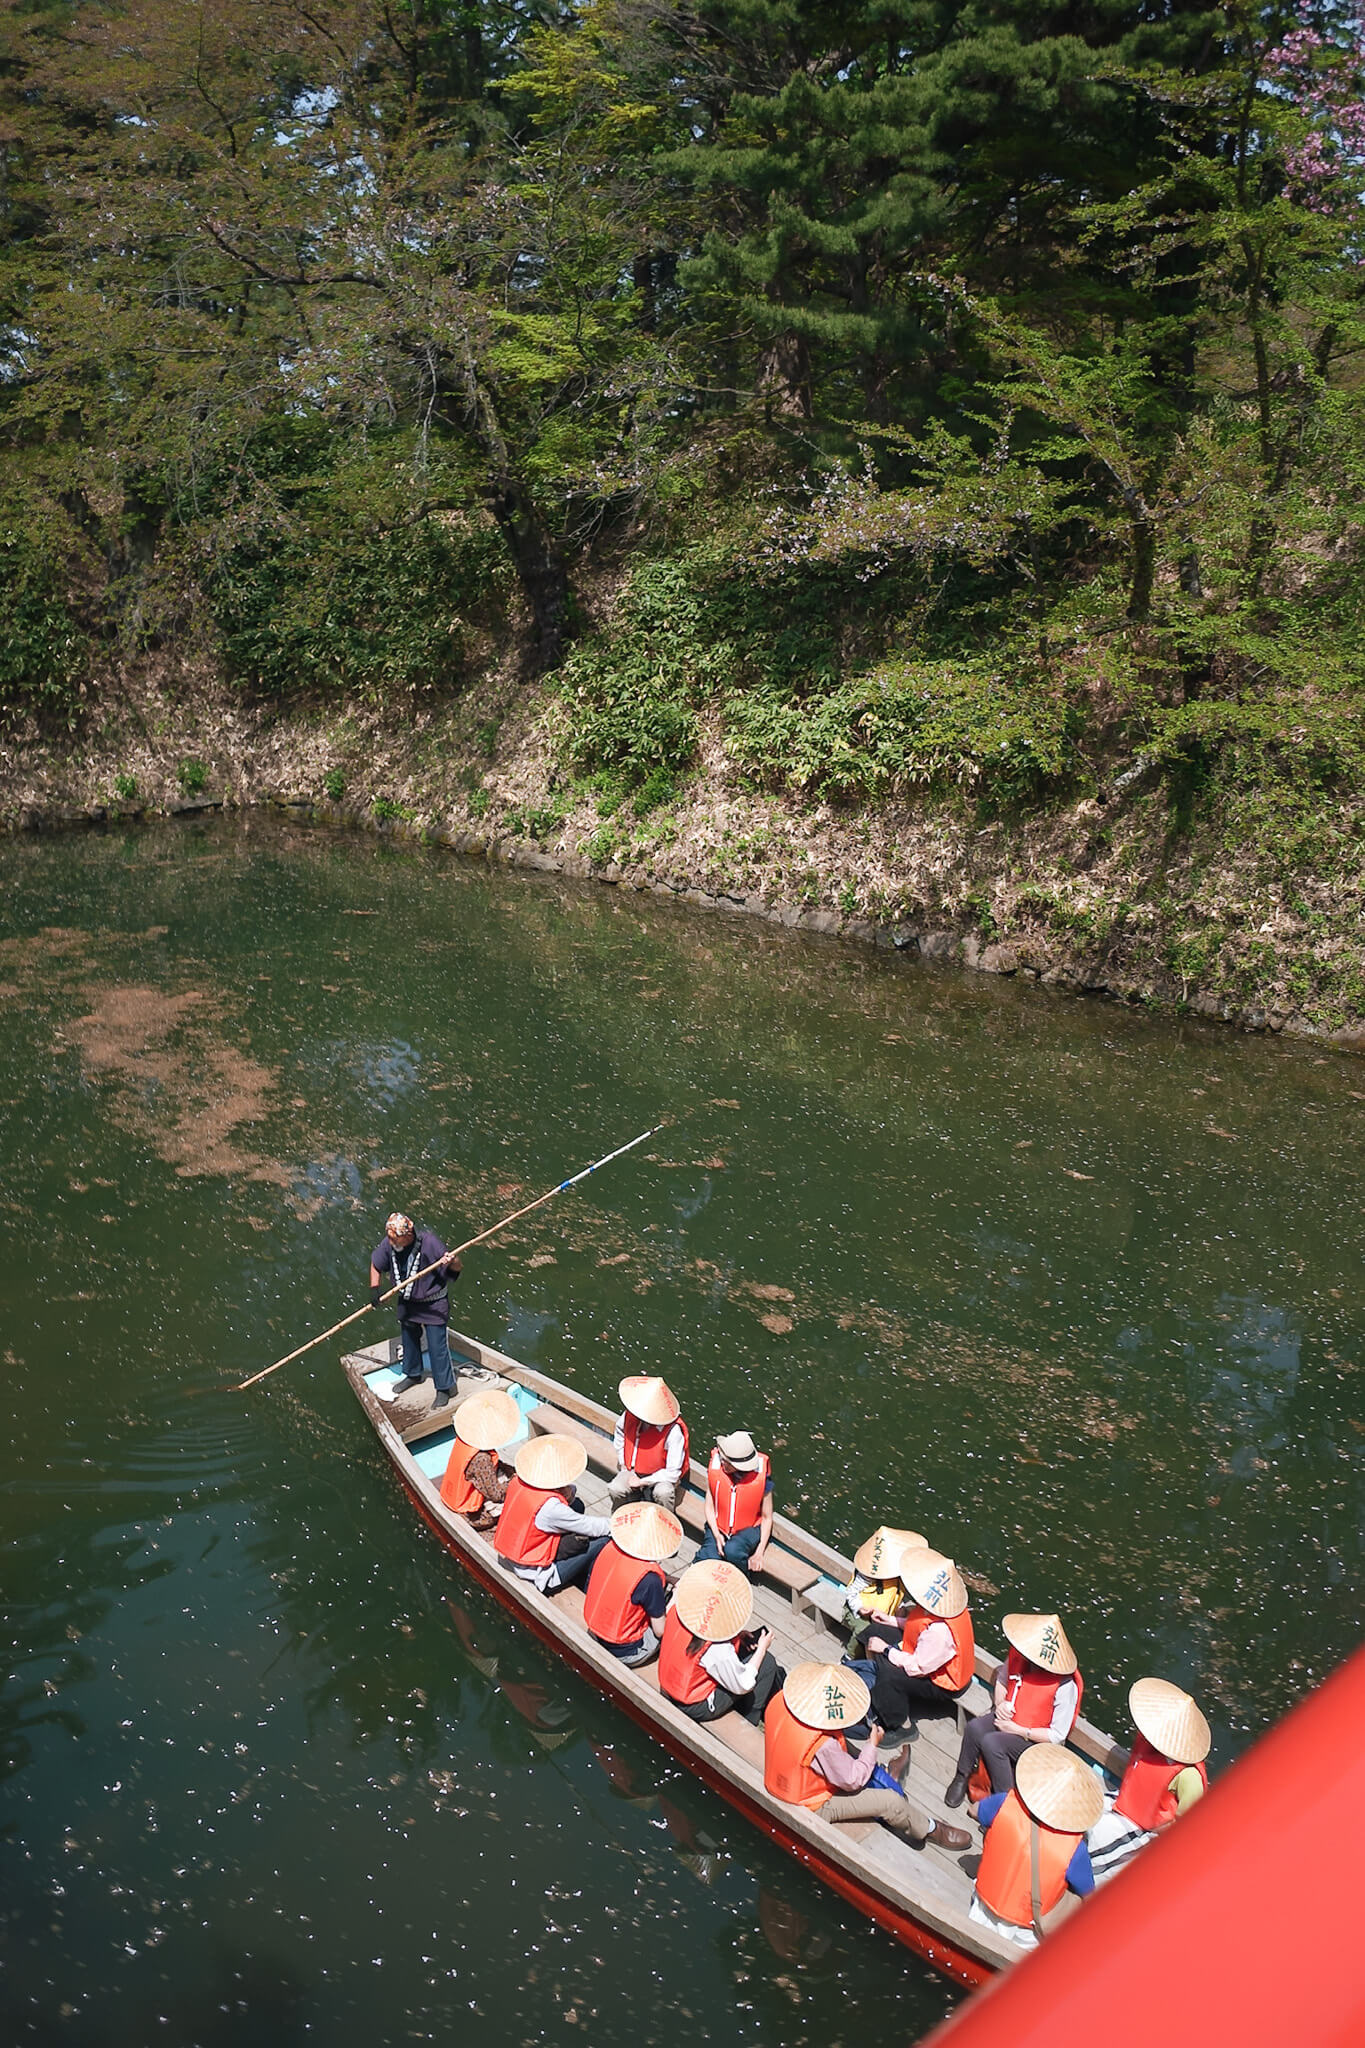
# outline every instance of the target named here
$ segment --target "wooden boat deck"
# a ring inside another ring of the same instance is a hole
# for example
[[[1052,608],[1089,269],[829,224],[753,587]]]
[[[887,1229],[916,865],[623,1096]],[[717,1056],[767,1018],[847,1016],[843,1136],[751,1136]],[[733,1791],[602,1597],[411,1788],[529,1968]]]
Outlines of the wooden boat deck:
[[[975,1984],[1019,1959],[1020,1949],[967,1917],[980,1840],[964,1811],[949,1814],[942,1799],[956,1762],[961,1718],[984,1709],[996,1660],[978,1648],[976,1681],[961,1706],[919,1721],[906,1788],[924,1810],[973,1832],[973,1848],[955,1855],[929,1844],[920,1850],[876,1823],[831,1824],[771,1796],[763,1785],[763,1734],[735,1714],[706,1727],[689,1720],[658,1692],[657,1662],[630,1671],[593,1641],[582,1624],[583,1593],[574,1587],[547,1598],[501,1564],[490,1541],[440,1502],[438,1486],[453,1435],[450,1407],[432,1413],[429,1385],[397,1399],[388,1398],[395,1379],[387,1341],[347,1357],[344,1365],[354,1389],[419,1512],[482,1583],[707,1782],[850,1901],[948,1975]],[[852,1568],[849,1560],[780,1515],[764,1568],[753,1580],[755,1620],[772,1631],[774,1655],[786,1668],[807,1659],[838,1662],[847,1637],[842,1594]],[[493,1349],[451,1330],[451,1347],[459,1378],[458,1400],[497,1377],[520,1399],[528,1432],[570,1434],[583,1443],[590,1461],[578,1488],[590,1512],[610,1514],[607,1479],[614,1471],[612,1412]],[[677,1511],[687,1533],[671,1576],[693,1560],[703,1529],[704,1467],[693,1460],[692,1486]],[[1080,1721],[1071,1744],[1089,1760],[1121,1773],[1127,1754],[1099,1731]]]

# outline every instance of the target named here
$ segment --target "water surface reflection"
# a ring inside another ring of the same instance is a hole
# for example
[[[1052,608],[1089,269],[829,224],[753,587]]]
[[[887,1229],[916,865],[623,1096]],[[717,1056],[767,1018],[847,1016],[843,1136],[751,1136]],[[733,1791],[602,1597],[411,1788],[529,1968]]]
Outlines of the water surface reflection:
[[[248,1398],[219,1391],[355,1302],[385,1213],[398,1203],[459,1238],[666,1114],[675,1120],[647,1149],[472,1256],[456,1297],[461,1321],[602,1399],[625,1370],[664,1370],[685,1401],[696,1438],[742,1425],[774,1449],[780,1502],[847,1547],[881,1518],[928,1530],[972,1572],[983,1635],[1009,1606],[1058,1605],[1083,1656],[1096,1718],[1118,1722],[1131,1678],[1157,1668],[1200,1693],[1222,1762],[1356,1642],[1360,1628],[1361,1068],[1344,1060],[948,976],[646,901],[248,824],[9,848],[0,929],[0,1091],[8,1110],[3,1202],[15,1250],[0,1276],[0,1340],[9,1398],[0,1499],[15,1653],[0,1705],[5,1773],[7,2039],[381,2042],[447,2038],[458,2024],[513,2045],[589,2033],[601,2048],[676,2039],[835,2044],[917,2037],[950,2002],[949,1990],[815,1887],[473,1589],[408,1513],[329,1354],[311,1355]]]

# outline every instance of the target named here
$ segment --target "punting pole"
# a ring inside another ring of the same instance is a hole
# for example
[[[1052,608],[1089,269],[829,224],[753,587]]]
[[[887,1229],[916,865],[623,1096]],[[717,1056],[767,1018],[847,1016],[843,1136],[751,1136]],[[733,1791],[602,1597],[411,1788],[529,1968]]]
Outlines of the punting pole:
[[[460,1245],[401,1284],[405,1288],[435,1270],[438,1266],[485,1241],[506,1227],[582,1181],[663,1129],[662,1124],[646,1131],[569,1178],[557,1184],[542,1195]],[[368,1313],[374,1304],[368,1302],[332,1326],[254,1375],[235,1385],[230,1391],[245,1391],[275,1371],[331,1338]],[[380,1297],[381,1303],[390,1301],[402,1289],[396,1284]]]

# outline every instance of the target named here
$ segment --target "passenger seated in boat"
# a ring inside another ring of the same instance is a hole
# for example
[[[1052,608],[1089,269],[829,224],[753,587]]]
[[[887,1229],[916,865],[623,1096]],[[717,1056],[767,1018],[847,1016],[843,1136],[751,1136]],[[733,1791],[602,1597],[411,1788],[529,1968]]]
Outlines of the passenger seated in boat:
[[[657,1654],[669,1598],[668,1583],[657,1565],[676,1554],[684,1537],[681,1525],[671,1513],[652,1502],[630,1502],[617,1509],[610,1519],[610,1540],[594,1561],[585,1591],[583,1619],[594,1639],[629,1667],[644,1664]]]
[[[923,1845],[927,1840],[953,1852],[968,1849],[972,1838],[964,1831],[933,1819],[910,1800],[901,1782],[909,1761],[908,1747],[882,1764],[879,1755],[879,1733],[875,1728],[859,1754],[851,1753],[843,1730],[863,1720],[869,1705],[868,1689],[856,1674],[843,1666],[809,1661],[794,1668],[765,1712],[764,1783],[774,1797],[816,1811],[829,1822],[878,1821]]]
[[[860,1546],[854,1557],[854,1568],[845,1591],[845,1606],[851,1621],[849,1653],[863,1645],[871,1618],[894,1616],[903,1604],[905,1596],[899,1575],[899,1561],[903,1550],[924,1547],[924,1538],[913,1532],[882,1526]]]
[[[761,1570],[771,1538],[773,1519],[773,1481],[768,1457],[758,1452],[746,1431],[716,1437],[708,1468],[704,1535],[695,1560],[701,1562],[720,1557],[746,1573]]]
[[[608,1489],[615,1505],[641,1493],[648,1493],[657,1504],[671,1511],[688,1476],[689,1444],[687,1425],[681,1420],[679,1404],[665,1382],[657,1376],[638,1375],[625,1377],[618,1386],[624,1410],[617,1420],[613,1445],[619,1468]]]
[[[755,1726],[761,1725],[765,1708],[785,1676],[769,1651],[770,1631],[761,1628],[751,1639],[745,1636],[752,1613],[752,1592],[745,1574],[721,1560],[693,1563],[681,1576],[665,1618],[659,1658],[659,1690],[693,1720],[709,1723],[734,1709]]]
[[[440,1488],[440,1499],[449,1509],[468,1518],[472,1528],[483,1531],[493,1527],[511,1480],[500,1472],[496,1452],[515,1438],[521,1429],[521,1412],[509,1394],[495,1389],[466,1398],[454,1412],[455,1437]]]
[[[975,1674],[975,1643],[966,1587],[952,1560],[927,1547],[903,1551],[900,1562],[900,1580],[911,1602],[900,1623],[875,1615],[870,1624],[867,1647],[875,1672],[871,1698],[871,1721],[890,1734],[905,1726],[915,1709],[946,1712],[971,1684]]]
[[[1085,1837],[1103,1810],[1103,1795],[1097,1778],[1074,1752],[1042,1742],[1019,1757],[1014,1789],[983,1799],[975,1811],[986,1836],[969,1911],[970,1917],[1030,1950],[1095,1887]]]
[[[1209,1724],[1189,1694],[1167,1681],[1148,1677],[1135,1683],[1129,1693],[1130,1710],[1137,1734],[1121,1785],[1106,1811],[1090,1832],[1089,1850],[1096,1883],[1103,1884],[1203,1795],[1208,1783],[1205,1761],[1212,1740]]]
[[[995,1673],[993,1710],[967,1721],[955,1774],[944,1797],[949,1808],[962,1804],[970,1778],[979,1760],[985,1762],[993,1793],[1011,1789],[1016,1762],[1032,1744],[1064,1745],[1079,1714],[1083,1685],[1075,1654],[1056,1615],[1007,1614],[1002,1626],[1011,1651]]]
[[[548,1594],[585,1579],[611,1532],[607,1518],[585,1514],[574,1484],[586,1468],[588,1454],[581,1444],[566,1436],[549,1434],[532,1438],[520,1447],[494,1537],[494,1547],[499,1557],[519,1576]]]

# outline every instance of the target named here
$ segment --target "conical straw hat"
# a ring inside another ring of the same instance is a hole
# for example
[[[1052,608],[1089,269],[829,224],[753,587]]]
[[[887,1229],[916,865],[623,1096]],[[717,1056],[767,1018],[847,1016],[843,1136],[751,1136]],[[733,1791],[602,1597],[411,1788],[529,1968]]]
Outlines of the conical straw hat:
[[[1031,1814],[1042,1824],[1070,1832],[1084,1834],[1096,1823],[1104,1809],[1104,1796],[1096,1776],[1075,1753],[1057,1744],[1035,1743],[1018,1758],[1015,1783],[1019,1797]]]
[[[897,1577],[901,1552],[905,1549],[922,1547],[925,1539],[914,1532],[881,1526],[861,1546],[855,1554],[854,1563],[858,1573],[870,1578],[891,1579]]]
[[[1057,1614],[1021,1614],[1005,1614],[1002,1624],[1003,1632],[1009,1644],[1032,1662],[1058,1676],[1069,1676],[1076,1671],[1078,1661]]]
[[[1207,1757],[1211,1744],[1211,1732],[1208,1722],[1189,1694],[1170,1682],[1157,1678],[1145,1678],[1133,1684],[1129,1696],[1130,1713],[1137,1729],[1161,1754],[1184,1766],[1200,1763]]]
[[[489,1390],[466,1399],[454,1410],[453,1423],[456,1433],[465,1444],[478,1451],[491,1451],[508,1444],[519,1433],[522,1415],[514,1400],[502,1390]]]
[[[677,1582],[675,1604],[679,1619],[692,1634],[710,1643],[731,1640],[747,1627],[752,1613],[752,1591],[746,1575],[730,1564],[716,1560],[693,1564],[684,1571]]]
[[[637,1375],[624,1378],[619,1384],[619,1396],[626,1410],[639,1420],[655,1426],[667,1426],[677,1421],[680,1411],[679,1404],[663,1379],[656,1376]]]
[[[870,1690],[857,1674],[845,1666],[811,1661],[796,1665],[787,1676],[782,1689],[787,1706],[795,1718],[807,1726],[818,1729],[838,1729],[856,1724],[866,1715],[871,1699]]]
[[[611,1516],[611,1536],[617,1547],[630,1557],[644,1562],[658,1562],[674,1556],[683,1541],[682,1525],[673,1514],[653,1502],[632,1502],[619,1507]]]
[[[571,1484],[581,1476],[587,1466],[587,1452],[580,1443],[565,1435],[548,1434],[531,1438],[519,1448],[515,1460],[516,1474],[524,1483],[538,1489],[551,1490]]]
[[[968,1607],[968,1595],[965,1585],[952,1560],[928,1547],[905,1550],[901,1557],[900,1574],[903,1585],[920,1607],[944,1620],[960,1616]]]

